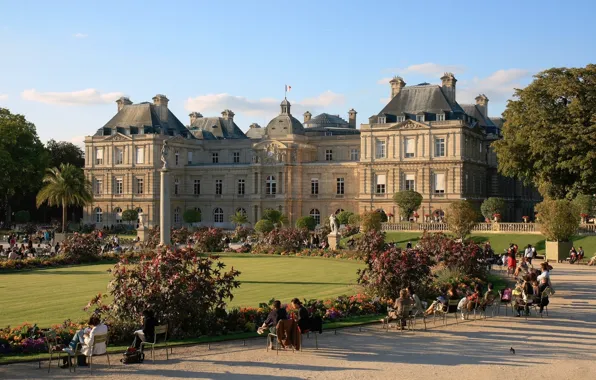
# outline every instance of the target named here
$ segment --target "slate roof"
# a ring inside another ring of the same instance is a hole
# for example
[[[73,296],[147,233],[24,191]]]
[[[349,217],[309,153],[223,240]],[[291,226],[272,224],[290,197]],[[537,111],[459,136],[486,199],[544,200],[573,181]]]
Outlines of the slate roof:
[[[281,109],[280,114],[269,122],[266,128],[267,128],[266,134],[273,137],[278,136],[284,136],[288,134],[293,134],[304,135],[304,128],[301,122],[292,116],[290,111],[291,105],[287,98],[284,98],[280,105]]]
[[[348,127],[349,123],[345,120],[337,115],[332,115],[327,113],[323,113],[315,117],[304,123],[305,127],[309,128],[318,127]]]
[[[189,128],[192,133],[198,138],[209,139],[246,139],[247,137],[238,126],[234,123],[233,119],[225,119],[221,117],[199,117],[193,121]],[[200,134],[203,137],[199,137]]]
[[[105,136],[118,132],[129,135],[132,134],[164,134],[173,136],[180,135],[185,137],[194,138],[189,131],[167,107],[162,105],[158,106],[148,102],[126,105],[110,120],[101,128],[96,132],[95,136]]]
[[[485,117],[482,112],[480,108],[475,104],[462,104],[461,106],[468,115],[478,120],[479,125],[484,129],[487,133],[498,134],[498,130],[500,129],[489,117]]]
[[[404,114],[410,118],[415,120],[415,115],[421,112],[430,114],[445,113],[448,120],[453,119],[458,119],[464,115],[464,111],[457,102],[450,103],[439,85],[419,85],[415,86],[406,86],[394,97],[389,102],[381,111],[377,116],[385,116],[388,122],[396,122],[396,115]],[[431,118],[426,120],[433,120]]]

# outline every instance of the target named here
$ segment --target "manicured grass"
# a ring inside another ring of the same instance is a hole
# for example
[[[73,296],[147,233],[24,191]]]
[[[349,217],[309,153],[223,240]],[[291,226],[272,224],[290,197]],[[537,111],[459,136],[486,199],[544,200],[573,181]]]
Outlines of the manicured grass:
[[[0,274],[0,326],[14,325],[26,322],[36,323],[43,328],[53,324],[60,323],[66,319],[79,320],[87,315],[82,309],[92,296],[100,292],[105,293],[110,276],[107,271],[113,264],[98,264],[61,268],[44,269]],[[361,262],[320,258],[238,254],[223,254],[222,259],[229,268],[233,266],[242,272],[239,278],[242,283],[235,293],[231,306],[257,306],[261,302],[268,302],[272,297],[288,303],[293,297],[306,298],[328,298],[339,295],[357,293],[356,270],[362,267]]]
[[[544,255],[545,251],[545,239],[543,235],[537,234],[499,234],[475,233],[470,236],[475,242],[482,243],[489,241],[495,253],[502,253],[508,248],[510,243],[516,243],[520,248],[524,248],[529,244],[535,245],[538,255]],[[387,242],[394,242],[399,246],[404,248],[410,240],[414,246],[421,237],[423,233],[415,232],[386,232],[386,238]],[[579,249],[579,246],[583,246],[587,258],[596,255],[596,236],[577,236],[572,239],[576,248]]]

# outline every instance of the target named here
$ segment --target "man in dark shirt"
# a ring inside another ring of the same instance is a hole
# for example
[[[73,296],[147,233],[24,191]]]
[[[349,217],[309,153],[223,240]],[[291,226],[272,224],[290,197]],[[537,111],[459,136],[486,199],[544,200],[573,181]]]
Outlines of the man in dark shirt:
[[[143,325],[143,329],[135,331],[135,339],[132,345],[138,349],[141,347],[141,342],[152,341],[154,340],[155,328],[157,325],[157,321],[154,316],[152,310],[145,310],[142,315]]]
[[[281,308],[281,302],[277,299],[273,304],[273,308],[269,314],[267,318],[263,323],[262,328],[269,327],[270,333],[276,334],[276,327],[279,320],[288,320],[287,312],[285,308]],[[269,348],[273,349],[274,339],[273,337],[270,337]]]

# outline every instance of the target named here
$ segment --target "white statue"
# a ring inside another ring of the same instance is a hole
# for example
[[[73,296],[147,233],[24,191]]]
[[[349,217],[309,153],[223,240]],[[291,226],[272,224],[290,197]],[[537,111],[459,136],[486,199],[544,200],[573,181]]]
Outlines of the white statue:
[[[143,226],[143,213],[141,212],[142,213],[138,213],[138,222],[139,226]]]
[[[168,169],[168,164],[167,160],[169,149],[168,145],[167,144],[167,140],[164,140],[163,145],[161,151],[161,160],[163,164],[162,169]]]
[[[339,231],[339,223],[335,215],[333,213],[329,218],[330,226],[331,230],[331,234],[337,234]]]

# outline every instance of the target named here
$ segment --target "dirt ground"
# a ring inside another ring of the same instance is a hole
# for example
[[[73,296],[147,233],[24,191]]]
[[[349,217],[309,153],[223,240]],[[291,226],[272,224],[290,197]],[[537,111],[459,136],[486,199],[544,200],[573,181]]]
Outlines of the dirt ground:
[[[119,356],[111,355],[112,365],[109,369],[105,357],[97,358],[93,369],[79,368],[76,375],[55,367],[49,374],[35,363],[0,366],[0,379],[68,378],[72,377],[112,379],[162,379],[166,378],[291,380],[296,379],[422,379],[439,378],[443,380],[456,379],[551,379],[555,380],[596,378],[596,268],[557,263],[551,277],[557,293],[552,297],[548,317],[543,318],[533,315],[527,320],[504,315],[503,308],[499,317],[456,324],[452,315],[447,326],[430,322],[428,330],[423,331],[419,322],[416,332],[383,331],[380,324],[342,330],[325,332],[318,338],[319,350],[314,350],[314,338],[304,339],[304,352],[266,352],[264,339],[248,341],[244,347],[242,342],[219,343],[214,345],[175,349],[173,357],[166,361],[164,350],[158,352],[154,363],[149,360],[144,363],[124,366],[118,362]],[[512,346],[517,354],[509,353]]]

